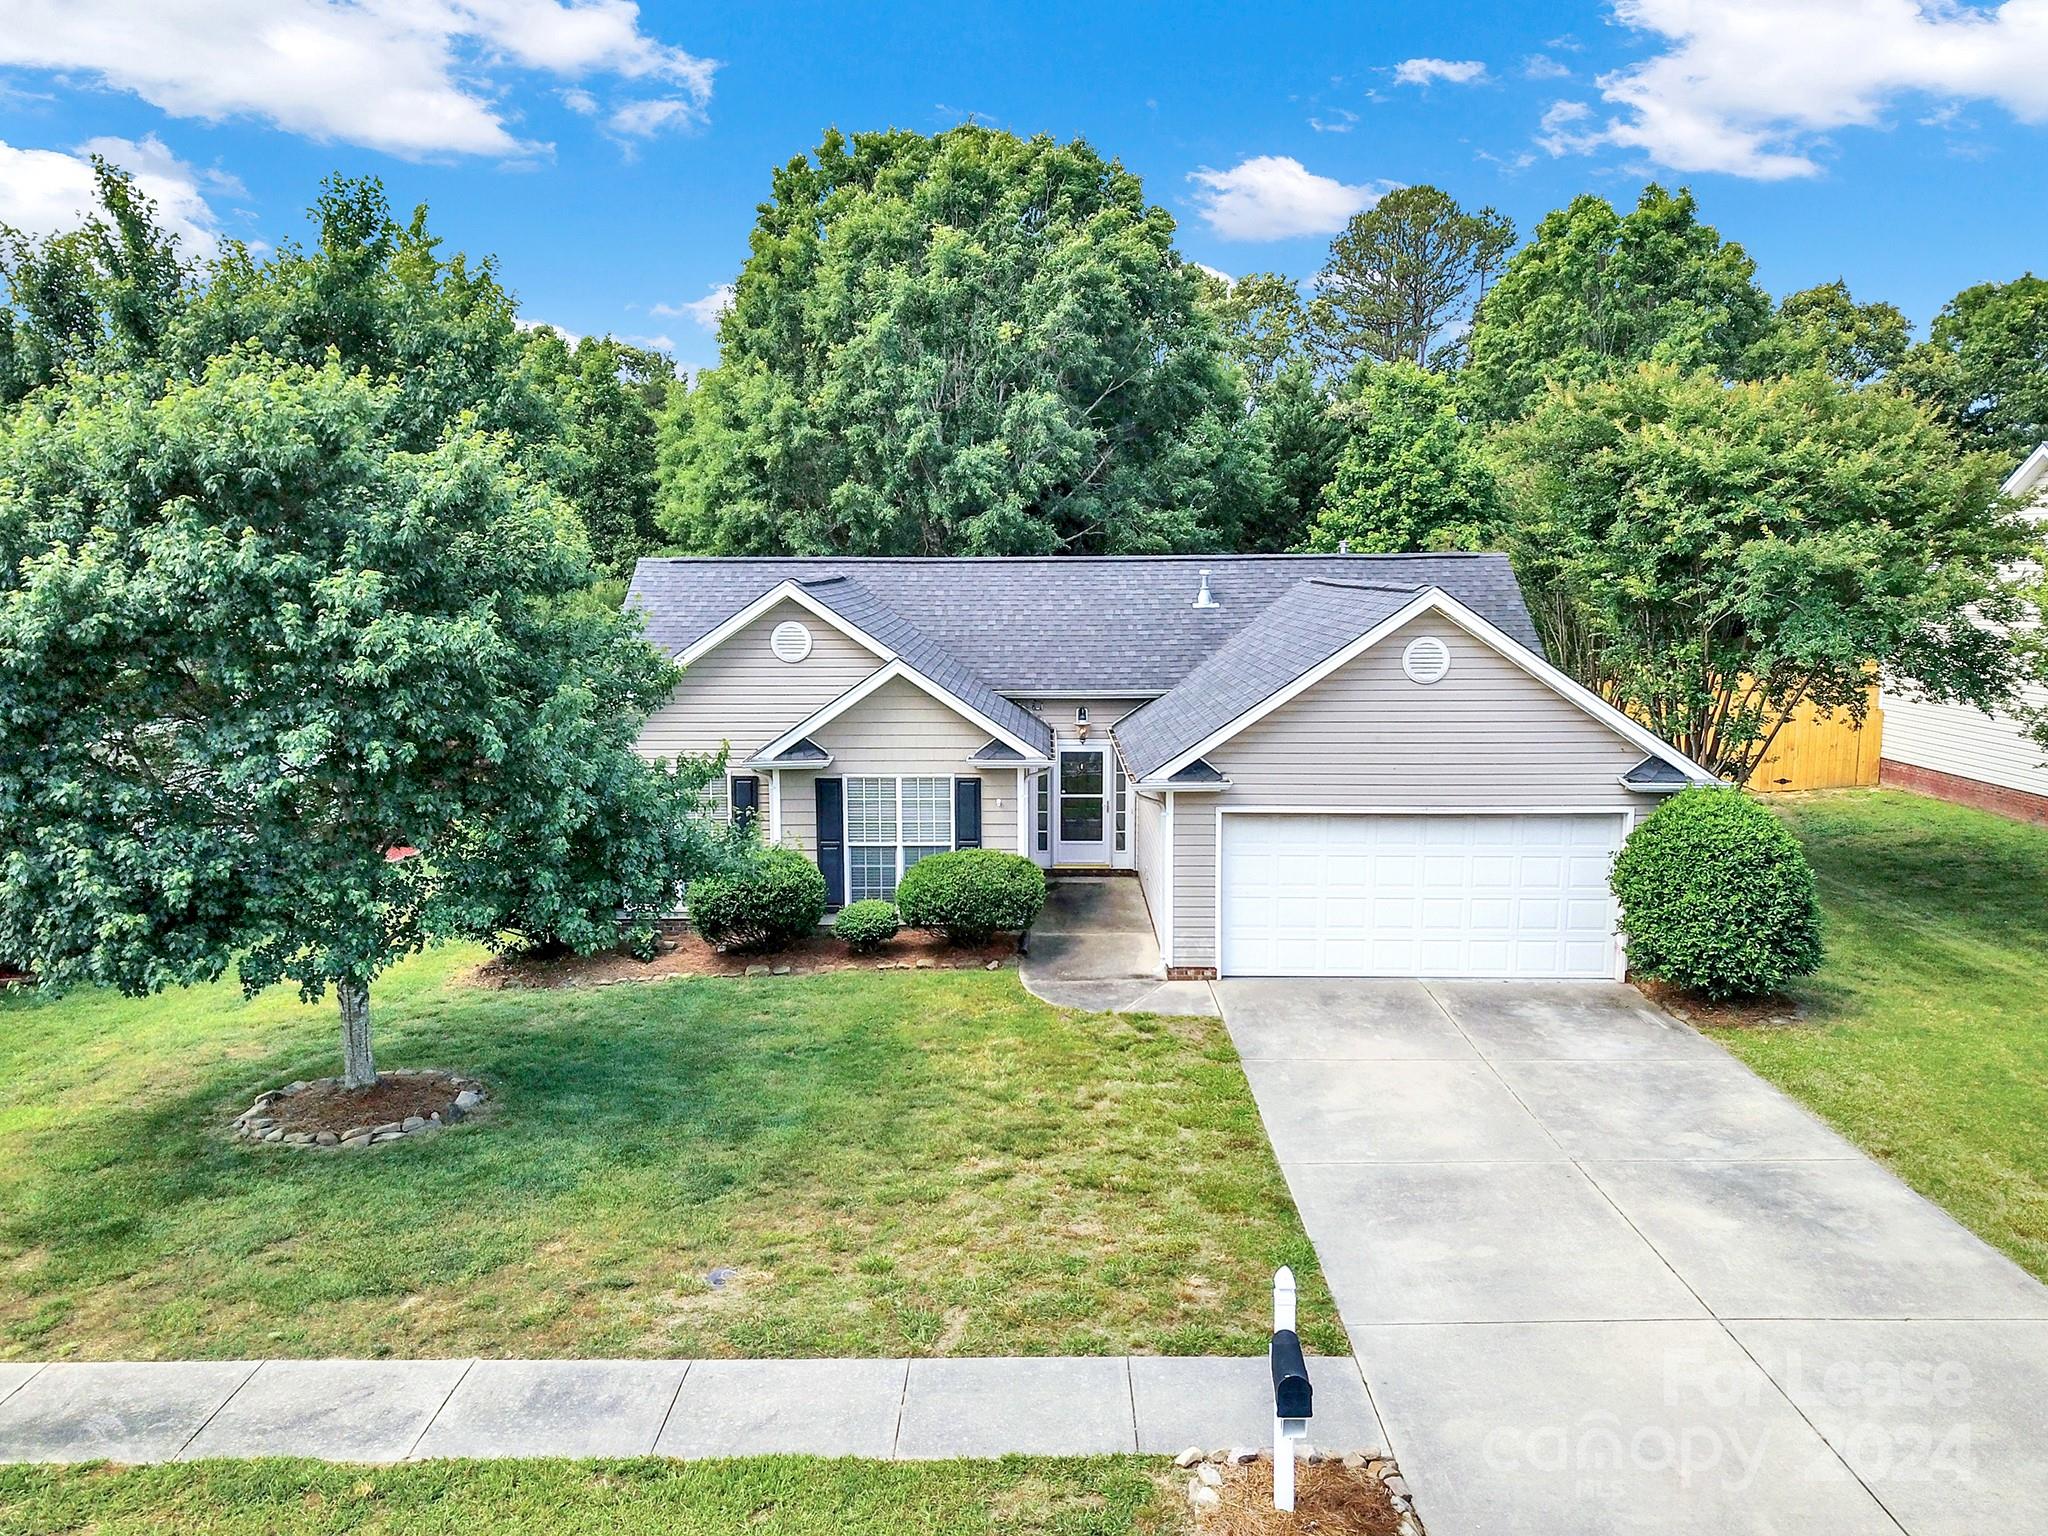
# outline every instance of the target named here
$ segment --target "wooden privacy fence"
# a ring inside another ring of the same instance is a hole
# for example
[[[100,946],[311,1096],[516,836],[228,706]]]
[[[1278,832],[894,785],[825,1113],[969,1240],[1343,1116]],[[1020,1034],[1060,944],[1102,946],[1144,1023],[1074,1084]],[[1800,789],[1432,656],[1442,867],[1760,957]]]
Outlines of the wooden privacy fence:
[[[1878,781],[1883,719],[1875,683],[1868,692],[1868,713],[1861,728],[1842,710],[1823,720],[1811,704],[1802,704],[1775,737],[1768,752],[1747,781],[1747,787],[1760,792],[1770,792],[1875,786]]]

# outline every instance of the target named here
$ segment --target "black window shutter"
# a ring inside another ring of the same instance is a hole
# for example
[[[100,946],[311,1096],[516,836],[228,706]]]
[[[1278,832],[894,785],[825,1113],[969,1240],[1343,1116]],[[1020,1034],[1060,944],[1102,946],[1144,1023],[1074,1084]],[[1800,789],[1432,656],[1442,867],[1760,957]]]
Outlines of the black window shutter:
[[[735,825],[753,825],[758,820],[760,803],[760,779],[756,776],[735,776],[731,781],[731,815]]]
[[[815,802],[817,829],[817,864],[825,880],[830,906],[839,907],[845,904],[844,782],[841,778],[820,778],[815,781]]]
[[[961,777],[954,780],[955,849],[977,848],[982,845],[981,803],[982,781],[977,777]]]

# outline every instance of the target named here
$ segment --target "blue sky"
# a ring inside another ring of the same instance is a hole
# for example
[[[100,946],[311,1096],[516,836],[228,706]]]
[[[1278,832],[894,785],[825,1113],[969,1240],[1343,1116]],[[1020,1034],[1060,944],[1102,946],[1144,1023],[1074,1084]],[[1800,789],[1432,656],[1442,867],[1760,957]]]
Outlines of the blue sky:
[[[1898,302],[1920,327],[1959,286],[2040,268],[2048,196],[2048,0],[2012,0],[1978,9],[1906,0],[1634,0],[1606,4],[892,5],[753,4],[715,8],[593,0],[0,0],[0,219],[34,230],[66,221],[84,185],[82,156],[95,145],[136,168],[195,244],[229,236],[269,244],[296,234],[321,175],[378,174],[403,209],[424,199],[450,247],[497,254],[526,315],[569,329],[663,340],[686,365],[715,361],[711,297],[737,270],[771,166],[814,145],[825,127],[937,129],[968,116],[1021,133],[1084,136],[1143,176],[1149,197],[1175,213],[1185,253],[1228,274],[1273,268],[1308,278],[1344,216],[1393,183],[1428,181],[1511,214],[1523,230],[1582,190],[1629,202],[1647,178],[1694,187],[1710,220],[1750,249],[1774,293],[1844,276],[1860,298]]]

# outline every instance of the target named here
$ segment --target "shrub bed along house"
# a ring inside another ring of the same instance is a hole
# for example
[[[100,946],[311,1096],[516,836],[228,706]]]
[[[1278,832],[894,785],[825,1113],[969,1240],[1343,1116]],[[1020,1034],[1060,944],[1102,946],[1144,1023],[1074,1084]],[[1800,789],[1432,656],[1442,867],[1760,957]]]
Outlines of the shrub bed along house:
[[[1632,974],[1719,1001],[1770,994],[1817,968],[1823,953],[1813,872],[1799,843],[1776,817],[1737,788],[1694,788],[1675,795],[1630,834],[1611,874]]]
[[[795,849],[768,846],[751,853],[735,869],[694,881],[685,894],[691,923],[708,942],[733,949],[760,950],[783,947],[810,935],[824,918],[828,900],[824,878],[816,866]]]
[[[954,942],[980,942],[999,932],[1021,931],[1029,927],[1046,901],[1045,873],[1026,857],[990,849],[966,849],[923,858],[905,873],[897,891],[897,905],[904,925],[937,932]]]
[[[870,898],[856,901],[843,908],[834,922],[834,935],[856,954],[871,954],[897,935],[902,927],[895,906],[884,899]]]

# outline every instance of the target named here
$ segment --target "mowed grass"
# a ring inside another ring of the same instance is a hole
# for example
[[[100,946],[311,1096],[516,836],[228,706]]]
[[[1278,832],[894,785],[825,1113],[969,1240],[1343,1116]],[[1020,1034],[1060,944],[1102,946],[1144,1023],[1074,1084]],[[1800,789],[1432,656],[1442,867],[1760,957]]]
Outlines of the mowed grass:
[[[1800,1099],[2038,1277],[2048,1279],[2048,829],[1897,791],[1848,791],[1782,798],[1776,806],[1804,845],[1817,873],[1824,913],[1827,956],[1821,971],[1797,990],[1806,1018],[1794,1026],[1710,1031],[1752,1067]]]
[[[451,1067],[485,1078],[495,1106],[483,1120],[356,1154],[235,1144],[225,1125],[262,1088],[338,1070],[335,1011],[277,989],[249,1002],[225,985],[134,1001],[97,993],[0,1001],[0,1358],[893,1356],[898,1354],[1263,1353],[1275,1264],[1302,1276],[1303,1337],[1325,1353],[1347,1348],[1228,1037],[1216,1021],[1076,1014],[1030,999],[1011,970],[678,981],[552,992],[482,990],[466,979],[481,953],[457,948],[419,957],[383,978],[372,993],[380,1064]]]
[[[299,1461],[215,1462],[130,1468],[0,1468],[0,1529],[21,1536],[91,1531],[100,1536],[471,1536],[477,1532],[597,1536],[910,1536],[1163,1536],[1189,1528],[1186,1501],[1162,1489],[1164,1463],[1136,1457],[899,1463],[785,1457],[703,1462],[436,1462],[371,1469]]]

